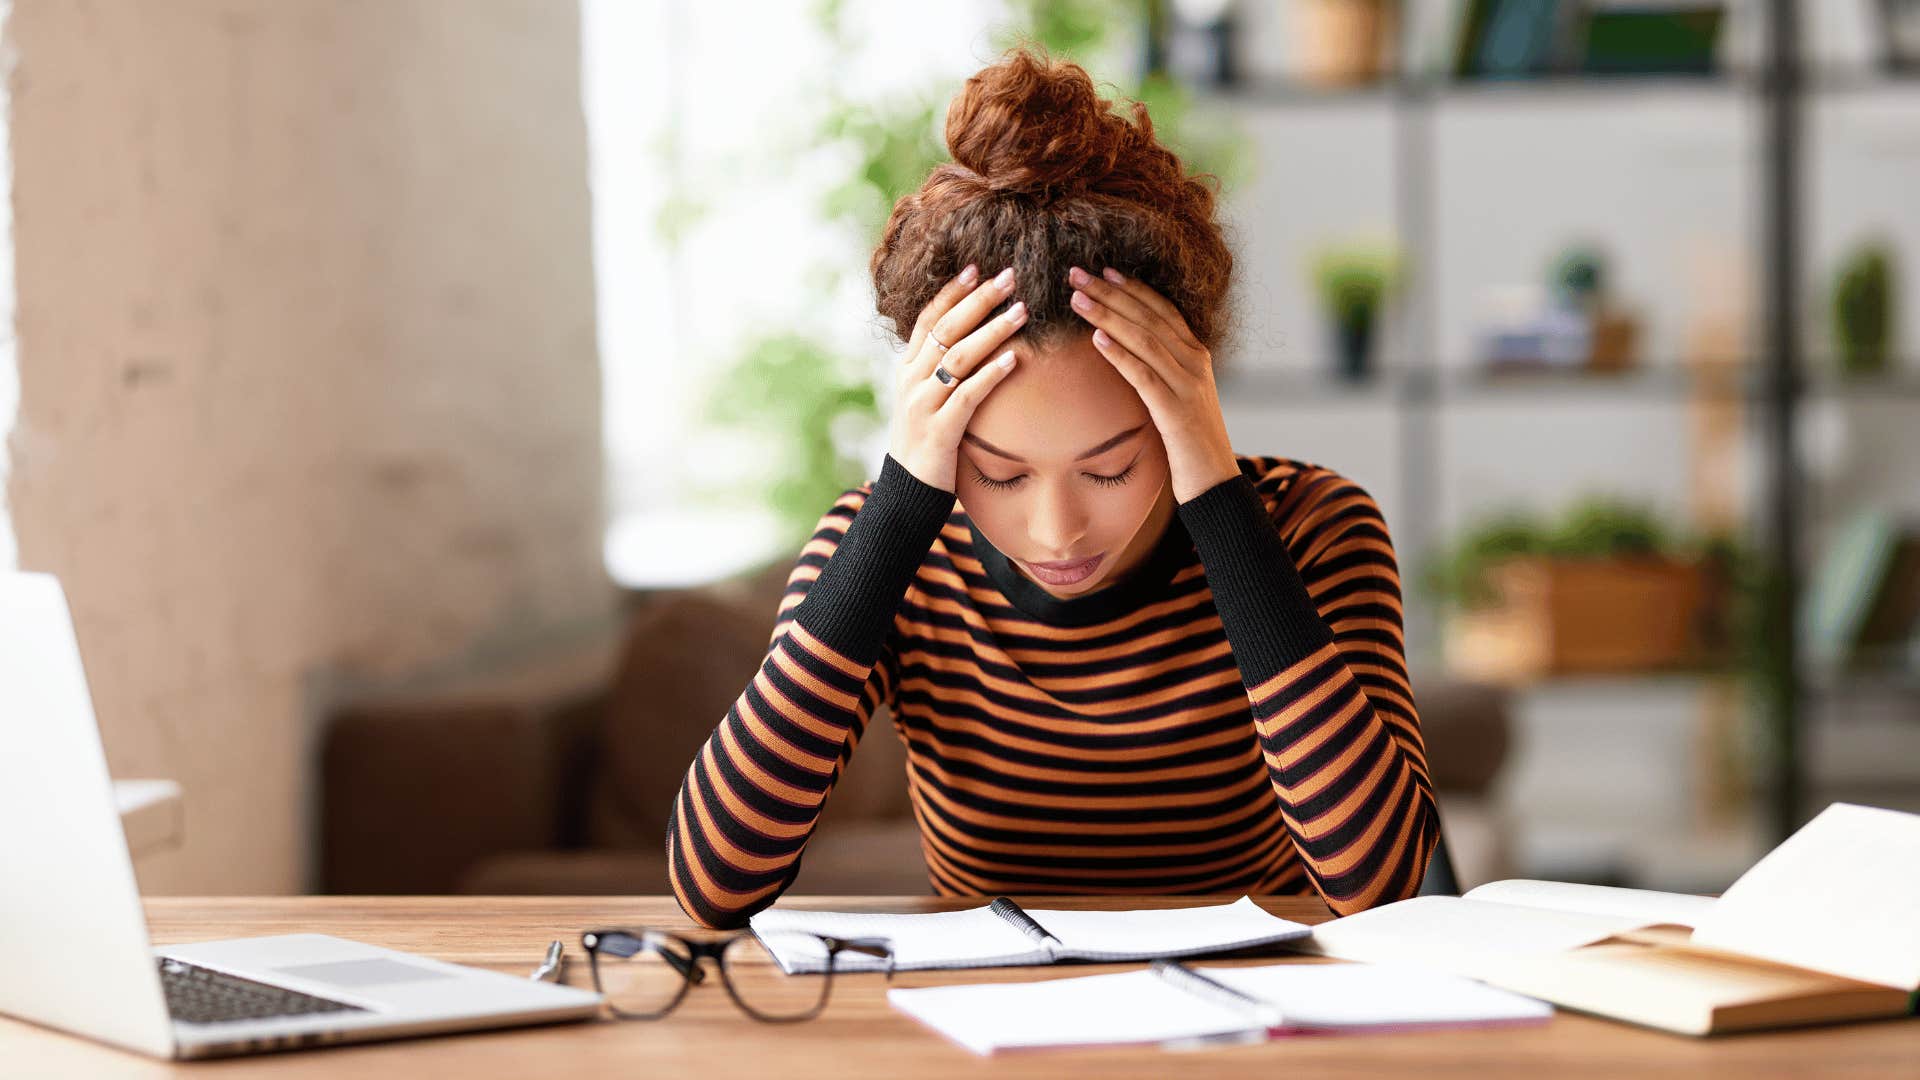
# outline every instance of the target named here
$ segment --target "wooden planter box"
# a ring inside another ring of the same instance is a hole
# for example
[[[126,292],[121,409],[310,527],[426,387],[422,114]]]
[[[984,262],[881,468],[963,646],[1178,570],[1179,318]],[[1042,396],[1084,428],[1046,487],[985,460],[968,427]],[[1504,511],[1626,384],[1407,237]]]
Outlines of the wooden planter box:
[[[1510,559],[1489,569],[1489,580],[1500,600],[1491,608],[1455,612],[1448,620],[1445,645],[1448,667],[1462,676],[1500,683],[1523,682],[1549,675],[1613,673],[1695,667],[1708,662],[1705,634],[1711,590],[1707,572],[1699,564],[1663,559],[1559,559],[1529,557]]]

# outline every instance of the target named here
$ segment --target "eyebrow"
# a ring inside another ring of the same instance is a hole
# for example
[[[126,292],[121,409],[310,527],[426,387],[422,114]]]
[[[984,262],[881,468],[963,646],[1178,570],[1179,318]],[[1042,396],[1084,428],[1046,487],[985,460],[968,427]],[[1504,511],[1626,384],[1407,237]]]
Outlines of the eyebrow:
[[[1150,421],[1120,433],[1077,456],[1074,460],[1085,460],[1099,455],[1117,447],[1143,430],[1149,425]],[[1002,450],[969,432],[963,435],[964,440],[972,443],[989,452],[1012,461],[1028,464],[1027,460]]]

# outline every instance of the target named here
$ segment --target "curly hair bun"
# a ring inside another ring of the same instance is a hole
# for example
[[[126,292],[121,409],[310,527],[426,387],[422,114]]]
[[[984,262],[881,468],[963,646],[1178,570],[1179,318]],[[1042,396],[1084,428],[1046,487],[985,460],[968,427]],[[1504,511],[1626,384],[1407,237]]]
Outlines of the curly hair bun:
[[[1138,133],[1151,142],[1150,121],[1142,134],[1112,113],[1085,71],[1072,64],[1049,64],[1025,50],[969,78],[947,110],[945,141],[955,162],[982,177],[993,190],[1054,198],[1084,193],[1096,179],[1112,174]]]
[[[1216,196],[1205,175],[1188,175],[1179,157],[1157,140],[1146,105],[1136,101],[1121,115],[1080,65],[1051,58],[1029,46],[1014,49],[967,80],[946,111],[945,138],[953,161],[936,166],[921,187],[898,200],[870,263],[879,313],[893,321],[897,338],[905,342],[920,311],[943,283],[972,261],[989,275],[1004,265],[1016,267],[1018,296],[1028,304],[1027,336],[1038,341],[1076,330],[1091,332],[1068,305],[1067,267],[1077,265],[1096,272],[1109,265],[1144,282],[1174,303],[1199,341],[1212,347],[1224,326],[1224,301],[1233,260],[1214,214]]]

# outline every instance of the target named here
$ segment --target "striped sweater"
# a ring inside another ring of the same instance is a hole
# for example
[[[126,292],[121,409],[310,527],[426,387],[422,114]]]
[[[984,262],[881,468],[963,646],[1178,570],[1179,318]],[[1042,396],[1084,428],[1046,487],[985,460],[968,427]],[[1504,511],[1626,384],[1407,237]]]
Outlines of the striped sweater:
[[[792,569],[763,664],[692,762],[670,812],[666,843],[670,884],[684,910],[702,926],[732,928],[775,901],[794,878],[825,801],[883,702],[906,749],[908,788],[932,887],[938,895],[1191,893],[1316,894],[1341,915],[1413,895],[1437,837],[1437,817],[1405,661],[1398,569],[1384,520],[1368,492],[1328,468],[1289,458],[1236,456],[1242,473],[1183,503],[1150,556],[1125,577],[1082,597],[1053,598],[973,528],[952,494],[921,482],[889,456],[875,482],[846,492],[824,516]]]

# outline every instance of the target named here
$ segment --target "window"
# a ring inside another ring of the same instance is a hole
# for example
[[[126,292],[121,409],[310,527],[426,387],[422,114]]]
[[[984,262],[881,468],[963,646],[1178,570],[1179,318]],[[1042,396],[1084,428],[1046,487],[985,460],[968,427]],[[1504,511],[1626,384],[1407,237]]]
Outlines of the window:
[[[821,195],[849,169],[847,154],[812,141],[823,101],[817,89],[827,77],[855,100],[957,84],[989,57],[987,28],[1002,15],[1001,4],[967,0],[911,5],[849,2],[845,22],[859,37],[855,63],[839,64],[812,4],[770,4],[738,0],[582,0],[583,90],[589,140],[608,491],[608,569],[629,587],[669,587],[711,580],[778,555],[771,516],[750,501],[710,499],[752,472],[766,446],[738,432],[708,430],[697,415],[717,376],[759,334],[790,330],[872,359],[877,378],[894,355],[863,275],[870,242],[822,219]],[[813,302],[798,284],[837,266],[848,274],[827,304]],[[883,428],[867,456],[875,473],[885,450]]]

